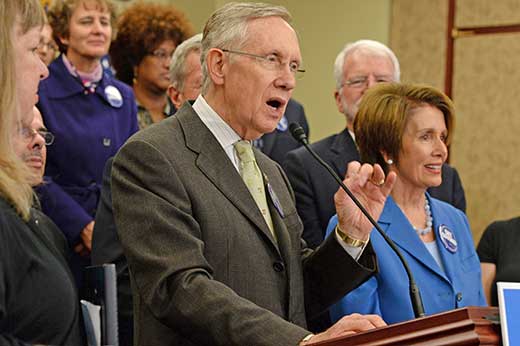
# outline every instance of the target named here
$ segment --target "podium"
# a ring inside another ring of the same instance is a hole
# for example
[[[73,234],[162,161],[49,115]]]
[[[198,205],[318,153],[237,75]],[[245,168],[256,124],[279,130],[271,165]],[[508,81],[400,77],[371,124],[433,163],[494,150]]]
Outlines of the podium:
[[[309,344],[315,346],[437,346],[496,345],[500,345],[500,325],[498,321],[498,307],[466,307],[391,325],[373,330],[352,335]]]

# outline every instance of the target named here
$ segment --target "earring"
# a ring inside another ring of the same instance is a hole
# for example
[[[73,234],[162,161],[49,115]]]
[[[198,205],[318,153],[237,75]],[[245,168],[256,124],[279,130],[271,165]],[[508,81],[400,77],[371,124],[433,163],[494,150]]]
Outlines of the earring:
[[[138,82],[138,70],[136,65],[133,69],[133,76],[132,81],[133,85],[136,85]]]
[[[394,163],[392,159],[388,159],[387,162],[388,165],[392,165]]]

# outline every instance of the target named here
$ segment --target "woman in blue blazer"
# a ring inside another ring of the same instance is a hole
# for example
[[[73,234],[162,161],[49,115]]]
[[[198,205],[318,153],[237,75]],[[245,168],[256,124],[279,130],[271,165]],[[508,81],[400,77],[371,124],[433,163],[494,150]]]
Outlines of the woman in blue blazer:
[[[397,173],[397,181],[380,217],[378,223],[385,233],[394,241],[408,263],[421,293],[426,315],[433,314],[465,306],[486,305],[482,287],[480,267],[467,219],[464,213],[448,204],[428,195],[425,189],[441,184],[441,168],[447,157],[447,146],[451,140],[453,125],[453,106],[451,100],[439,91],[430,87],[405,84],[384,84],[372,88],[364,95],[354,123],[355,136],[363,161],[380,164],[387,173],[393,171]],[[396,255],[378,232],[372,231],[370,238],[378,259],[378,273],[332,307],[330,311],[333,321],[351,313],[378,314],[388,323],[394,323],[415,318],[410,300],[408,278],[404,268]],[[337,231],[337,215],[329,223],[327,234]]]
[[[90,262],[89,256],[95,213],[99,198],[103,170],[106,160],[115,155],[120,146],[137,130],[137,109],[131,88],[110,76],[103,68],[100,61],[107,54],[112,37],[112,21],[115,15],[113,6],[109,0],[92,1],[80,0],[67,1],[56,0],[47,15],[62,54],[49,65],[50,76],[39,87],[39,107],[46,125],[55,136],[55,143],[48,148],[46,174],[54,183],[44,187],[45,192],[42,201],[42,209],[59,227],[64,233],[69,243],[75,250],[74,270],[78,279],[82,267]]]

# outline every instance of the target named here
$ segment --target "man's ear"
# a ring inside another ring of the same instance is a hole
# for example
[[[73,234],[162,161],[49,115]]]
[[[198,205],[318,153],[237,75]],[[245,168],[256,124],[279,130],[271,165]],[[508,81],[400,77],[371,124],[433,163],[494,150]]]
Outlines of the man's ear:
[[[221,49],[213,48],[208,51],[205,63],[206,63],[208,75],[211,79],[215,85],[221,85],[224,83],[225,75],[227,64],[229,60],[225,58],[224,53]]]
[[[168,86],[167,93],[169,98],[176,108],[177,110],[181,108],[183,101],[182,93],[172,85],[171,84]]]
[[[341,114],[345,114],[345,110],[343,109],[343,105],[341,101],[341,95],[339,91],[337,90],[334,91],[334,96],[338,110]]]

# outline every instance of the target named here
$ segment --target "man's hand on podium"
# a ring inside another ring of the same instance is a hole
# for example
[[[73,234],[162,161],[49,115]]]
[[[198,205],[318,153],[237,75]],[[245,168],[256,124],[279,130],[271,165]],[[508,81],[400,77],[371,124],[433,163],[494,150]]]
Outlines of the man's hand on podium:
[[[353,314],[345,316],[324,332],[314,335],[310,338],[306,338],[299,344],[301,346],[342,336],[344,336],[380,327],[383,327],[387,325],[379,315],[370,315]]]

